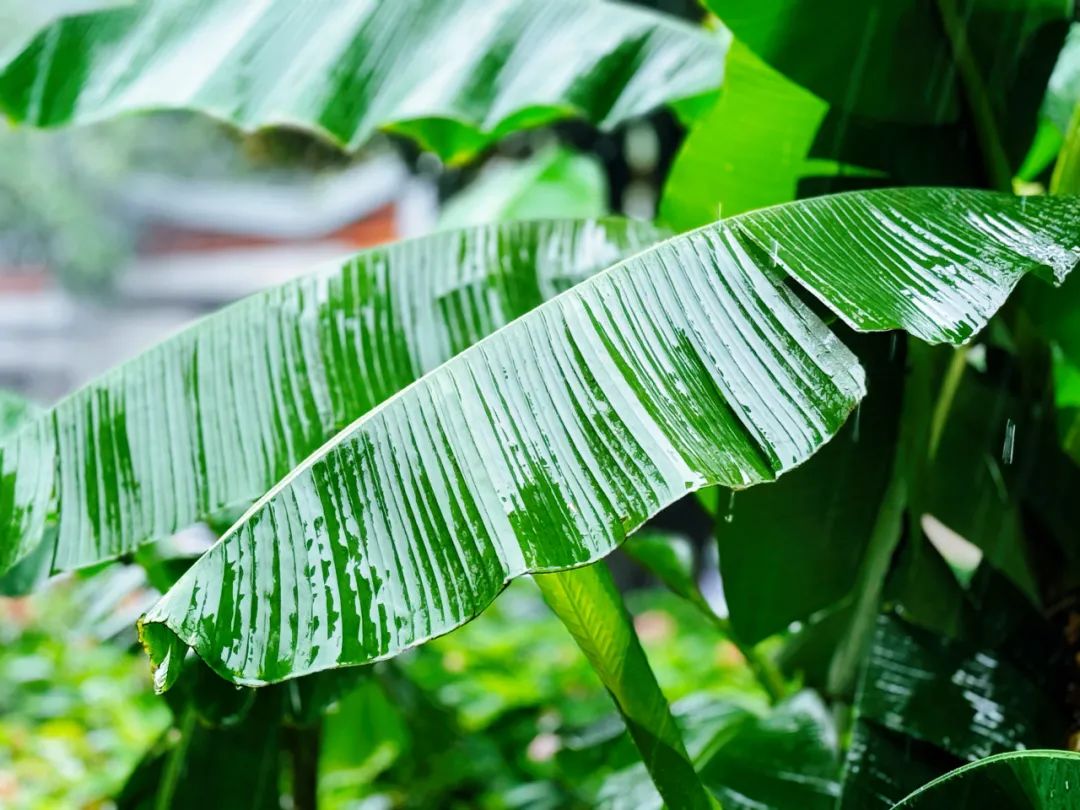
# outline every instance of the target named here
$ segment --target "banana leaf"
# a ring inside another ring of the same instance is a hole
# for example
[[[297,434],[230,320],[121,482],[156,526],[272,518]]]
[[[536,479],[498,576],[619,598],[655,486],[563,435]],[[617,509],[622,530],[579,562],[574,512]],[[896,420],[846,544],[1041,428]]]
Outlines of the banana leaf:
[[[397,0],[372,4],[363,0],[282,0],[256,4],[240,0],[144,0],[96,12],[70,16],[40,30],[21,50],[0,60],[0,110],[13,120],[43,127],[88,123],[139,110],[190,108],[249,130],[278,125],[308,128],[348,149],[360,148],[378,128],[403,133],[450,161],[462,161],[509,132],[579,115],[606,129],[672,101],[710,93],[721,84],[728,35],[707,32],[666,15],[610,2],[567,0]]]
[[[925,340],[963,342],[980,329],[1027,270],[1060,281],[1077,260],[1076,199],[1020,199],[988,193],[935,190],[897,190],[838,195],[747,214],[661,243],[589,279],[473,346],[359,418],[263,496],[145,617],[141,633],[157,669],[159,689],[170,685],[185,646],[192,646],[220,675],[253,685],[385,658],[458,626],[481,611],[514,576],[581,566],[607,554],[650,516],[685,493],[713,483],[738,488],[770,480],[803,462],[835,433],[864,393],[864,372],[850,352],[788,285],[793,281],[860,330],[905,328]]]

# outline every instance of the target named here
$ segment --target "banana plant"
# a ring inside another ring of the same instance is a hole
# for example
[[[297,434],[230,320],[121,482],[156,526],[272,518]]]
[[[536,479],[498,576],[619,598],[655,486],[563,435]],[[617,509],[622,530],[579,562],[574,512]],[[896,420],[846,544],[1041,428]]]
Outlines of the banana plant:
[[[38,487],[22,502],[21,472],[54,479],[58,529],[53,557],[59,568],[107,559],[233,501],[264,494],[141,621],[141,633],[163,690],[176,681],[188,645],[218,673],[239,684],[256,685],[390,657],[475,617],[513,576],[577,567],[605,555],[660,508],[698,487],[719,483],[738,489],[770,480],[806,460],[836,433],[865,392],[863,367],[790,284],[814,296],[850,325],[865,330],[905,328],[924,340],[962,342],[981,329],[1027,271],[1061,282],[1080,256],[1075,199],[1020,199],[983,192],[899,190],[839,195],[751,213],[646,248],[591,276],[598,265],[652,242],[656,232],[620,221],[484,227],[381,248],[238,305],[184,332],[61,403],[4,445],[21,462],[36,448],[38,463],[16,467],[3,481],[10,515],[48,512],[54,488]],[[481,258],[526,314],[500,328],[480,307],[510,320],[502,299],[475,294],[492,284]],[[275,485],[271,449],[285,447],[300,461]],[[197,482],[215,482],[199,497],[139,498]],[[8,559],[34,546],[17,524],[4,538]],[[588,277],[558,295],[551,259],[557,268]],[[244,471],[211,454],[221,450],[259,462]],[[457,345],[477,342],[443,363]]]
[[[753,4],[711,0],[710,7],[746,44],[729,48],[732,36],[608,2],[312,3],[151,0],[73,12],[39,29],[24,25],[0,50],[0,107],[12,121],[39,127],[86,123],[147,108],[191,109],[248,129],[285,124],[306,128],[351,150],[380,128],[410,137],[448,162],[462,162],[512,131],[575,116],[606,128],[675,101],[696,129],[682,159],[684,178],[720,165],[708,154],[725,117],[754,109],[753,91],[797,102],[799,121],[762,120],[762,142],[782,131],[791,146],[780,177],[756,196],[739,179],[714,200],[707,182],[688,193],[686,179],[668,185],[665,217],[684,234],[620,218],[520,222],[456,229],[364,252],[214,314],[24,422],[0,447],[0,573],[35,558],[59,572],[124,558],[190,524],[238,509],[241,515],[140,620],[138,629],[162,692],[204,665],[233,684],[262,689],[259,706],[276,704],[284,687],[396,657],[477,617],[513,579],[531,574],[608,689],[662,801],[677,808],[740,802],[720,736],[704,748],[686,743],[602,560],[666,507],[707,487],[745,490],[761,530],[719,531],[725,575],[762,568],[746,544],[792,544],[776,503],[826,504],[846,531],[845,568],[826,592],[794,589],[762,616],[734,588],[731,621],[717,617],[685,572],[666,579],[741,647],[775,701],[786,689],[752,646],[793,619],[813,618],[797,652],[805,666],[825,624],[840,639],[827,663],[826,693],[844,696],[863,667],[850,774],[882,717],[906,717],[909,706],[878,706],[866,698],[866,679],[882,673],[879,606],[954,583],[943,558],[920,538],[939,446],[946,444],[969,350],[952,353],[933,405],[936,357],[925,343],[966,347],[989,323],[1027,273],[1059,286],[1080,259],[1080,201],[1070,196],[1031,198],[945,187],[850,192],[760,208],[793,197],[808,171],[881,180],[910,177],[864,149],[887,126],[950,128],[944,143],[973,127],[991,185],[1006,189],[1030,120],[988,106],[993,90],[1038,83],[1039,67],[1004,60],[988,31],[1020,14],[1023,49],[1064,25],[1067,8],[1048,0],[1033,15],[994,5],[966,22],[952,1],[925,8],[859,6],[840,39],[872,81],[855,87],[810,48],[790,48],[793,20],[810,36],[821,18],[808,4],[789,2],[791,15],[763,15]],[[948,69],[938,77],[878,46],[900,26],[921,31]],[[854,516],[814,479],[826,468],[866,488],[866,507]],[[960,635],[965,612],[924,602],[915,623]],[[840,434],[858,434],[864,428],[889,437],[881,459],[843,452]],[[149,761],[172,801],[186,746]],[[727,140],[724,154],[753,155],[751,174],[770,158],[757,136]],[[836,798],[827,752],[817,761],[815,803]],[[899,371],[895,352],[857,332],[906,332]],[[812,148],[838,119],[837,147],[818,164]],[[736,216],[714,221],[713,203],[737,193]],[[204,742],[190,714],[182,714],[181,739]],[[726,59],[737,81],[717,98]],[[761,723],[781,724],[798,697]],[[1007,552],[985,551],[1004,568]],[[441,65],[433,76],[420,52]]]

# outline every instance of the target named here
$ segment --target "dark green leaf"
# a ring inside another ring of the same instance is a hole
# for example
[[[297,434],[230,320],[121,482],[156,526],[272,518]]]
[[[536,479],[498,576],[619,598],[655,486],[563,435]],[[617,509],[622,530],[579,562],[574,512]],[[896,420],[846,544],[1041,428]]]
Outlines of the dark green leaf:
[[[964,99],[952,46],[944,28],[937,0],[785,0],[771,5],[754,0],[707,0],[708,7],[744,42],[770,64],[823,99],[866,117],[912,123],[939,123],[957,120],[962,114]],[[955,11],[966,23],[966,36],[978,67],[995,101],[1006,98],[1031,105],[1031,122],[1064,33],[1070,4],[1054,0],[960,0]],[[999,103],[995,111],[1003,122],[1009,114],[1024,118],[1022,110]],[[1034,92],[1017,92],[1018,85]]]
[[[1045,746],[1066,741],[1066,719],[1050,693],[1017,669],[994,648],[978,648],[962,642],[942,639],[892,617],[881,617],[856,702],[862,717],[904,734],[936,745],[964,759],[975,759],[1005,750]]]
[[[844,777],[842,796],[837,810],[891,810],[895,803],[919,787],[951,769],[961,765],[963,761],[934,746],[889,730],[872,722],[857,720],[849,747]]]
[[[119,810],[156,810],[160,808],[203,810],[209,806],[235,808],[239,810],[276,810],[280,807],[279,786],[279,762],[281,738],[279,696],[275,690],[265,690],[241,722],[229,728],[213,728],[202,725],[192,707],[178,716],[178,727],[165,735],[136,768],[116,800]]]

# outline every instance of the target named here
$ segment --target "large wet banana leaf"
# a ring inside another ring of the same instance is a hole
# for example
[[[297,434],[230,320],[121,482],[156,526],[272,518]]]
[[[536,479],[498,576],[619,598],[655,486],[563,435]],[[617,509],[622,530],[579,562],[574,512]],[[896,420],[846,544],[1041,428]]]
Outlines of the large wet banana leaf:
[[[576,114],[607,128],[671,101],[710,92],[720,85],[728,36],[712,34],[661,14],[601,0],[401,0],[373,3],[362,0],[271,0],[144,0],[116,9],[70,17],[44,30],[18,54],[0,63],[0,109],[13,119],[42,127],[96,121],[134,110],[191,108],[249,129],[278,125],[308,127],[349,148],[360,147],[376,129],[390,129],[410,135],[448,160],[463,159],[510,131]]]
[[[380,402],[484,336],[593,273],[655,241],[659,234],[649,225],[616,220],[481,226],[376,248],[231,306],[110,372],[64,400],[0,450],[0,572],[34,548],[40,539],[55,489],[59,530],[53,566],[60,571],[120,556],[225,507],[253,502],[331,436]]]
[[[864,373],[854,357],[789,287],[788,275],[860,329],[906,328],[928,341],[965,340],[982,327],[1026,271],[1039,269],[1054,280],[1064,276],[1080,256],[1076,199],[1020,199],[983,192],[894,190],[815,199],[745,215],[669,240],[595,276],[473,346],[359,419],[277,484],[198,562],[148,615],[141,629],[164,688],[176,674],[183,643],[194,647],[219,673],[238,682],[256,684],[390,656],[459,625],[481,611],[514,576],[581,565],[606,554],[650,516],[685,493],[712,483],[740,488],[771,479],[802,462],[835,433],[864,393]]]
[[[1007,753],[988,758],[962,767],[919,789],[895,806],[895,810],[979,810],[992,807],[996,810],[1064,810],[1075,807],[1080,796],[1080,753],[1056,750],[1036,750]]]

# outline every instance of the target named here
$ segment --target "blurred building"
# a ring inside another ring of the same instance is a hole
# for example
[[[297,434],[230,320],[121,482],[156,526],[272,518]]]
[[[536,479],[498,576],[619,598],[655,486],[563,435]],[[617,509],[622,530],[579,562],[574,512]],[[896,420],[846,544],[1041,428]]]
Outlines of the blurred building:
[[[393,150],[378,150],[333,170],[305,171],[243,170],[183,171],[124,166],[95,179],[90,210],[70,207],[73,196],[85,192],[84,184],[66,185],[62,170],[47,177],[30,165],[7,165],[15,207],[24,216],[3,215],[3,175],[0,171],[0,387],[17,391],[47,404],[202,315],[237,299],[310,270],[324,262],[372,245],[431,230],[436,212],[435,190],[410,174]],[[64,279],[66,265],[88,265],[87,256],[101,250],[98,264],[113,262],[108,279]],[[45,222],[27,221],[27,208],[42,207]],[[45,158],[51,170],[58,158],[50,147]],[[72,234],[72,243],[56,244],[56,235]],[[40,192],[54,196],[34,200]]]

